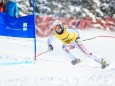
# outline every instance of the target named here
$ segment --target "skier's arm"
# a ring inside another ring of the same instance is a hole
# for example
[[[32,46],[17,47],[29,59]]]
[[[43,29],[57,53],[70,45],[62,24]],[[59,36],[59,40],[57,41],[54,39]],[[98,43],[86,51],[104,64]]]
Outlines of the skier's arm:
[[[55,36],[50,36],[52,37],[48,38],[47,43],[49,45],[51,45],[51,43],[55,38]]]
[[[48,46],[48,50],[51,51],[53,50],[53,47],[51,43],[55,38],[54,36],[50,36],[52,37],[48,38],[47,42]]]
[[[18,15],[18,11],[19,12],[17,3],[15,3],[15,14],[14,15],[17,19]]]
[[[75,32],[80,39],[81,33],[80,29],[78,29],[78,27],[80,23],[80,22],[79,20],[76,24],[76,27],[74,28],[68,28],[67,26],[66,30],[69,32]]]
[[[65,29],[69,32],[72,32],[76,33],[77,36],[75,42],[80,44],[81,42],[81,38],[80,40],[81,34],[81,33],[79,29],[77,27],[79,26],[80,22],[79,20],[76,25],[76,28],[67,28]]]

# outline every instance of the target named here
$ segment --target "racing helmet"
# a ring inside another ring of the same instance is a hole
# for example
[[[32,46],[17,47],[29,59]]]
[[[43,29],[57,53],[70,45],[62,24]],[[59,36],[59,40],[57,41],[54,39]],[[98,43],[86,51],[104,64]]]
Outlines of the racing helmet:
[[[62,29],[63,28],[62,23],[60,20],[55,20],[53,23],[53,29],[55,30],[61,28]]]

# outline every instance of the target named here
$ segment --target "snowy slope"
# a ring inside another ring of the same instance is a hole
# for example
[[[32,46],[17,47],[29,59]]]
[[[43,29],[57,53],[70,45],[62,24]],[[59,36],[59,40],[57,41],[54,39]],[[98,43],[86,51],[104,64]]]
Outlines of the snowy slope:
[[[99,64],[95,62],[91,59],[85,56],[80,52],[76,50],[72,50],[73,54],[74,53],[79,55],[82,61],[80,64],[74,66],[70,64],[71,60],[61,48],[62,44],[60,41],[56,40],[53,41],[54,51],[52,52],[48,52],[38,57],[36,61],[32,60],[34,52],[33,51],[33,39],[21,39],[4,37],[0,37],[0,86],[115,86],[115,52],[114,54],[115,48],[115,39],[113,38],[98,38],[91,40],[83,42],[84,46],[90,51],[99,55],[106,59],[111,64],[108,68],[103,70],[101,69]],[[84,39],[93,37],[101,35],[104,35],[115,36],[115,33],[110,32],[101,30],[90,29],[88,30],[81,31],[82,37],[80,38]],[[47,45],[46,41],[47,39],[48,38],[44,39],[37,38],[37,54],[38,54],[46,50],[47,50]],[[22,61],[29,58],[33,62],[29,64],[11,64],[3,65],[3,63],[7,62],[12,60],[13,62],[18,61]]]

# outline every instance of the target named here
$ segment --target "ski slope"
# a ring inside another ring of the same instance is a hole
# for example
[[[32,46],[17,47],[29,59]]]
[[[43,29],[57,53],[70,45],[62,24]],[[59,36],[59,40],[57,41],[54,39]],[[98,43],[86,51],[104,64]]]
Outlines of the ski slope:
[[[101,56],[105,59],[110,63],[109,67],[105,69],[101,69],[99,64],[94,61],[90,58],[89,58],[84,55],[79,51],[75,49],[71,50],[71,52],[77,55],[81,58],[82,62],[76,65],[75,66],[71,65],[71,60],[62,49],[62,43],[58,40],[57,39],[52,42],[53,47],[54,45],[54,49],[52,52],[48,52],[38,56],[36,61],[33,60],[34,54],[34,52],[33,39],[16,38],[4,37],[0,37],[0,86],[115,86],[115,38],[97,38],[83,42],[84,46],[90,51]],[[84,39],[91,38],[97,36],[115,36],[114,32],[93,29],[89,29],[87,30],[81,31],[81,38]],[[47,38],[37,38],[37,55],[42,52],[46,51],[47,49]],[[30,62],[25,62],[25,61],[29,61]]]

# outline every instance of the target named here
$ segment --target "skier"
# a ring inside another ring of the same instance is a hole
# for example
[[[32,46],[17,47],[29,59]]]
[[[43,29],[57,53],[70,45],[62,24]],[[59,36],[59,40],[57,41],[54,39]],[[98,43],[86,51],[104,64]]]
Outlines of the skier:
[[[74,30],[68,28],[64,26],[63,25],[61,21],[59,20],[55,20],[53,23],[53,27],[54,31],[53,33],[54,35],[47,39],[49,40],[47,40],[48,46],[48,50],[51,51],[53,50],[53,47],[51,43],[53,39],[54,40],[56,38],[60,40],[63,44],[62,49],[69,55],[72,60],[71,63],[74,65],[80,62],[80,58],[78,57],[77,57],[71,53],[69,48],[67,47],[70,45],[76,48],[86,55],[86,56],[91,57],[97,62],[101,64],[103,69],[104,68],[105,68],[107,64],[105,60],[103,58],[99,57],[96,55],[86,50],[86,49],[81,42],[80,38],[80,34],[79,30],[75,28],[76,29],[72,29]],[[76,27],[78,26],[80,22],[76,25]]]

